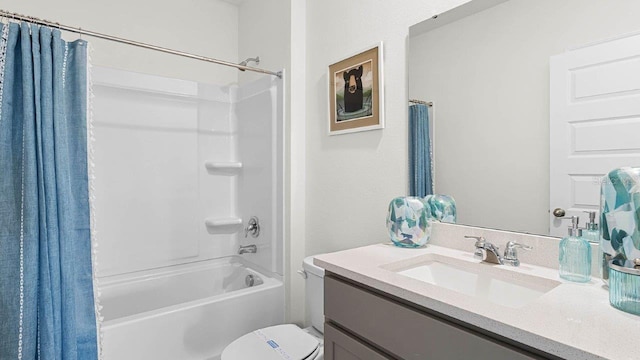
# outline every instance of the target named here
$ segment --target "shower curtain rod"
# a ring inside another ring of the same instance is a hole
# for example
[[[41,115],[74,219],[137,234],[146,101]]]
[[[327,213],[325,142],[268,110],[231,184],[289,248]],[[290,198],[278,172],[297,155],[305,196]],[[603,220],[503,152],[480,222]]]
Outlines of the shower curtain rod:
[[[192,54],[180,51],[162,47],[118,37],[74,27],[68,26],[34,17],[10,12],[0,9],[0,18],[5,18],[28,22],[35,24],[54,28],[79,34],[130,45],[143,48],[171,54],[217,64],[260,73],[272,75],[282,78],[282,71],[275,72],[258,68],[250,67],[208,57]]]
[[[423,104],[428,106],[431,107],[433,106],[433,102],[428,102],[420,100],[414,99],[410,99],[409,102],[412,103],[419,104]]]

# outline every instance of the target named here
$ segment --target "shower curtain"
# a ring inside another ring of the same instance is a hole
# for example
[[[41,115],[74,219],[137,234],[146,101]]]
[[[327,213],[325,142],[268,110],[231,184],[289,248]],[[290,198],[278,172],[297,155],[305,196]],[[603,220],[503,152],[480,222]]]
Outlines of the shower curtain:
[[[60,31],[31,24],[1,24],[0,57],[0,359],[97,359],[98,353],[92,271],[89,193],[87,167],[87,45],[85,41],[66,42],[61,39]]]
[[[409,107],[409,183],[410,196],[423,197],[433,193],[431,146],[431,142],[429,128],[429,119],[428,106],[424,104],[416,104]]]

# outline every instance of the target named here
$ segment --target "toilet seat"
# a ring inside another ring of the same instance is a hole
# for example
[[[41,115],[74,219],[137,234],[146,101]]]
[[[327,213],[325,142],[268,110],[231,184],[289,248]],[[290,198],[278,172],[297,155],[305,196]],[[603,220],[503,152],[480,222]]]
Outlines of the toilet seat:
[[[318,339],[304,331],[297,326],[292,324],[284,324],[260,329],[247,334],[237,339],[225,348],[221,356],[221,360],[245,360],[250,359],[273,360],[312,360],[318,353],[320,344]]]

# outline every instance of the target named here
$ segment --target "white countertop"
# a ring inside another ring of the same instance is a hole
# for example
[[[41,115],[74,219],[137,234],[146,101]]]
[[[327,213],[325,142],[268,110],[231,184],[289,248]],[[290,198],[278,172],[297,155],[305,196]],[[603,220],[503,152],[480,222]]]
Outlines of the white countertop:
[[[640,359],[640,349],[637,344],[640,327],[640,317],[622,312],[610,306],[608,299],[608,292],[602,285],[601,279],[593,278],[590,283],[583,284],[573,283],[560,279],[557,269],[535,266],[523,263],[518,267],[504,265],[482,264],[482,266],[493,266],[502,268],[506,271],[513,271],[554,280],[562,284],[521,308],[511,308],[498,305],[402,275],[384,268],[388,264],[400,262],[429,254],[441,255],[471,262],[480,262],[473,258],[471,243],[467,252],[433,245],[417,249],[398,248],[389,243],[374,245],[316,256],[313,262],[328,271],[434,311],[557,356],[570,359]]]

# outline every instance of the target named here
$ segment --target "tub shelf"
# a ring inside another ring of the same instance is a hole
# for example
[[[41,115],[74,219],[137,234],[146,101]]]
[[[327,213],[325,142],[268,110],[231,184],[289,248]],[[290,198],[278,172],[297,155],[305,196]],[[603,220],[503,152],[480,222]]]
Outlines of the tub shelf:
[[[233,218],[209,218],[205,219],[205,223],[207,227],[222,227],[235,226],[242,225],[244,221],[240,218],[236,218],[232,217]]]
[[[244,165],[240,162],[220,162],[207,161],[205,164],[205,168],[211,173],[235,174],[241,170]]]

